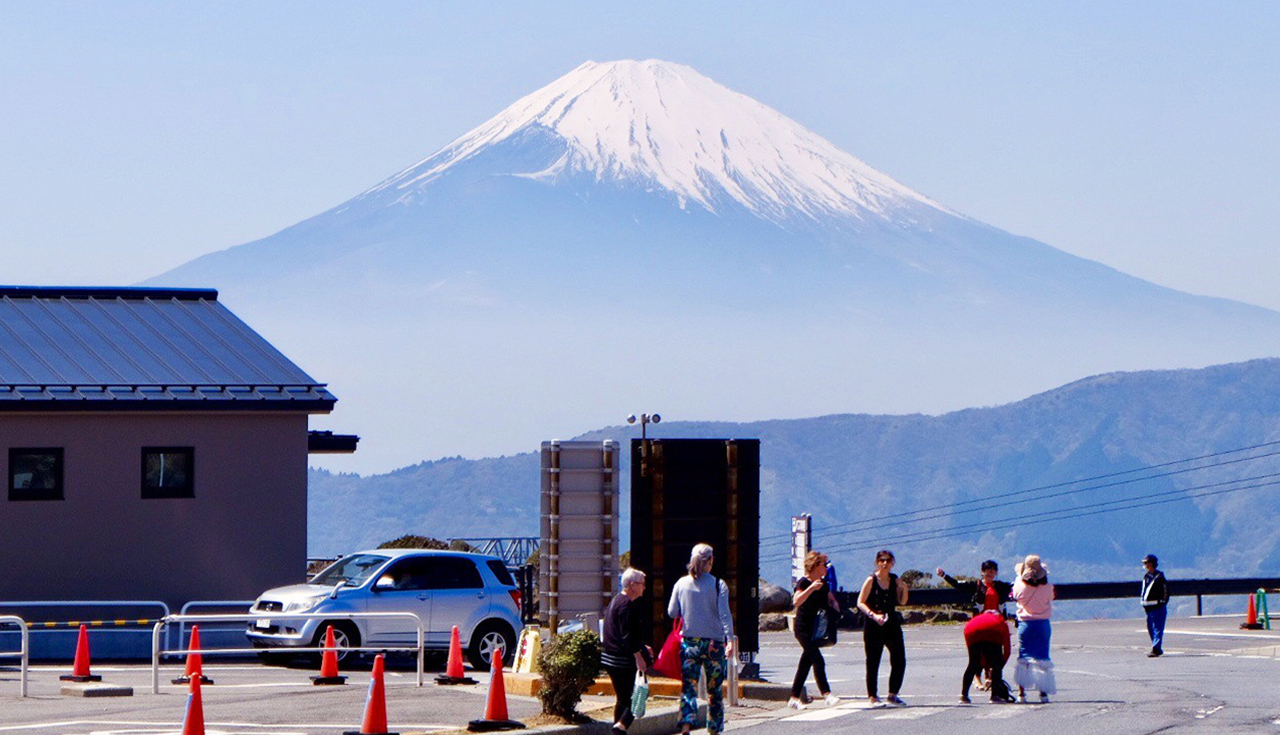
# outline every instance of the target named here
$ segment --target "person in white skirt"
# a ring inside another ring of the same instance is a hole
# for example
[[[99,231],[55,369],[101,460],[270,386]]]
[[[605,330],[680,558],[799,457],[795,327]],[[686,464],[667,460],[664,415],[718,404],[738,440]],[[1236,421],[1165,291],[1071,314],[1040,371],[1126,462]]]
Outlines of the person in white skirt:
[[[1017,577],[1012,590],[1012,597],[1017,607],[1019,650],[1014,679],[1019,687],[1019,700],[1025,702],[1027,689],[1038,690],[1041,703],[1048,703],[1050,695],[1056,694],[1056,684],[1049,649],[1051,633],[1050,621],[1055,593],[1053,585],[1048,580],[1047,571],[1038,555],[1030,555],[1014,569]]]

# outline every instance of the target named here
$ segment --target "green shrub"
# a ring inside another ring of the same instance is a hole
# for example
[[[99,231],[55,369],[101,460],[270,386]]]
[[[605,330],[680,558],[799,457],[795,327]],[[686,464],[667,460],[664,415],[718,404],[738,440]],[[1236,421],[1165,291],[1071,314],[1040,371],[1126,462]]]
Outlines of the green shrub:
[[[602,648],[600,638],[589,630],[580,630],[555,636],[549,644],[542,648],[537,662],[542,679],[542,686],[538,693],[545,714],[573,719],[582,694],[588,689],[599,673]]]

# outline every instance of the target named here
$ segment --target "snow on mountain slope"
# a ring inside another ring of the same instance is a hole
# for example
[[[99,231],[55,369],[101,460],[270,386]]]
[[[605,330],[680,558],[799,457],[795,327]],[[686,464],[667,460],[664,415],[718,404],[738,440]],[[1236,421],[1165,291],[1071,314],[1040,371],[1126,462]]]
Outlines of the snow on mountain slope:
[[[565,175],[586,174],[598,181],[615,180],[674,193],[682,207],[691,202],[714,212],[726,198],[771,221],[780,222],[796,216],[899,219],[908,224],[911,204],[947,211],[940,205],[900,184],[773,109],[722,86],[686,66],[656,60],[585,63],[559,79],[520,100],[432,156],[374,187],[359,198],[411,203],[424,187],[484,150],[536,128],[547,129],[567,143],[563,154],[543,170],[506,173],[553,181]]]

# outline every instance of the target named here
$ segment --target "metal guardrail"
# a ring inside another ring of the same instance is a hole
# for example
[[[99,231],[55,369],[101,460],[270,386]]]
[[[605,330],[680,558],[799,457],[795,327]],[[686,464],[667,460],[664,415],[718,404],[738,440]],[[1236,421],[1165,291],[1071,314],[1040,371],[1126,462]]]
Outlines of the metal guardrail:
[[[145,626],[153,624],[155,620],[170,615],[170,609],[165,602],[153,600],[81,600],[59,601],[41,600],[37,601],[0,601],[0,610],[8,610],[26,608],[155,608],[161,614],[148,618],[101,618],[65,621],[34,621],[26,623],[26,628],[35,633],[58,633],[60,628],[77,628],[82,624],[92,627],[100,627],[104,633],[145,635],[148,631]],[[111,628],[122,628],[115,631]]]
[[[160,643],[164,626],[176,623],[247,622],[259,619],[284,620],[323,619],[343,619],[347,620],[364,619],[409,618],[415,622],[417,637],[417,647],[352,647],[343,649],[349,651],[417,651],[417,687],[424,687],[425,653],[425,640],[423,624],[419,616],[408,612],[365,612],[361,613],[290,613],[286,615],[275,614],[207,615],[169,615],[156,623],[152,631],[152,693],[159,694],[159,665],[161,656],[182,656],[197,652],[203,656],[216,655],[239,655],[256,654],[273,650],[260,648],[234,649],[202,649],[198,651],[183,649],[162,650]],[[282,647],[274,650],[285,653],[319,653],[325,651],[324,647]]]
[[[29,661],[29,630],[27,622],[19,616],[3,615],[0,619],[0,624],[12,624],[18,627],[20,638],[20,650],[15,652],[8,651],[0,653],[0,658],[20,658],[20,697],[27,698],[27,692]]]
[[[1168,580],[1170,596],[1193,596],[1197,598],[1197,615],[1202,614],[1202,596],[1252,594],[1259,589],[1274,590],[1280,589],[1280,578],[1222,578],[1218,579],[1178,579]],[[1055,583],[1056,601],[1138,598],[1141,591],[1141,580],[1116,582]],[[951,605],[968,606],[972,601],[968,592],[950,587],[936,588],[914,588],[910,590],[908,607]],[[835,593],[842,608],[853,609],[859,593],[850,591]]]
[[[220,608],[239,607],[243,609],[251,609],[256,601],[237,601],[189,601],[180,609],[179,616],[185,616],[191,614],[191,610],[195,608]],[[180,621],[178,626],[177,635],[178,639],[177,644],[181,645],[183,641],[187,640],[185,621]],[[231,632],[240,630],[238,626],[234,628],[226,628],[210,629],[205,632]],[[171,645],[171,641],[167,637],[165,645]]]

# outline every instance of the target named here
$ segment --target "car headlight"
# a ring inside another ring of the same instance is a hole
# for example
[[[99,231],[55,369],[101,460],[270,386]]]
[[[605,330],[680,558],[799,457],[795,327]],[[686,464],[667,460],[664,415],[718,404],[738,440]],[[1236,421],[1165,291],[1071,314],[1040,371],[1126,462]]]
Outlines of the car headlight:
[[[286,603],[283,609],[283,613],[302,612],[307,612],[314,608],[323,600],[328,596],[326,595],[320,595],[296,600]]]

